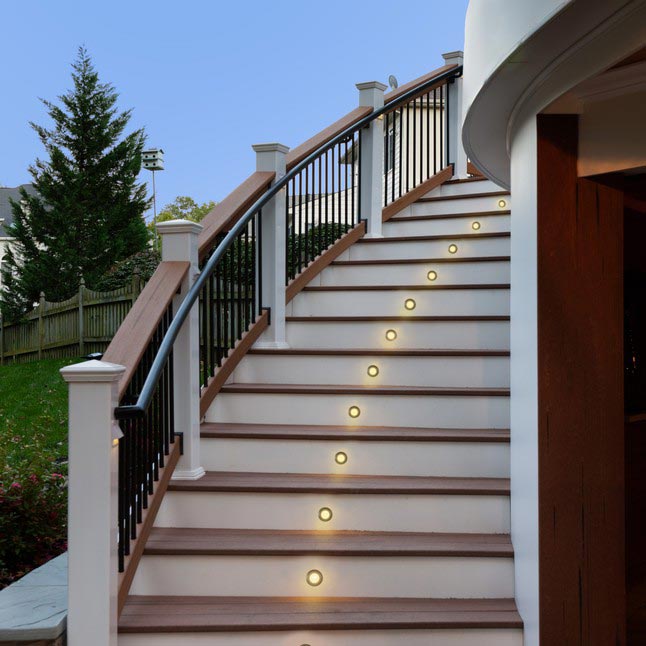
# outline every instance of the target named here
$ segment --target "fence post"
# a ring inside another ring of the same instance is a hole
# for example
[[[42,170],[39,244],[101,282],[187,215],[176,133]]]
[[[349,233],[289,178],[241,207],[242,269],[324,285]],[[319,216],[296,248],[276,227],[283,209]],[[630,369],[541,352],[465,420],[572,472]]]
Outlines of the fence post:
[[[462,143],[462,126],[463,120],[462,113],[463,78],[459,77],[447,84],[449,110],[446,115],[448,131],[448,139],[447,139],[449,162],[453,163],[454,178],[467,178],[467,156]],[[452,64],[463,65],[463,51],[454,51],[442,55],[447,65]]]
[[[0,365],[4,365],[4,320],[2,311],[0,311]]]
[[[83,301],[84,297],[85,281],[83,277],[81,277],[79,287],[78,325],[79,333],[79,351],[81,356],[85,355],[84,336],[84,305]]]
[[[382,211],[384,164],[384,128],[382,119],[376,119],[360,131],[360,176],[359,180],[360,188],[360,217],[367,220],[367,232],[366,237],[382,237]],[[381,108],[384,104],[384,91],[387,86],[377,81],[356,84],[359,94],[359,103],[361,107]]]
[[[41,290],[39,301],[38,326],[38,360],[42,360],[42,353],[44,342],[44,324],[43,315],[45,303],[45,294]]]
[[[132,292],[132,304],[133,306],[135,301],[136,301],[141,290],[141,282],[140,271],[139,267],[135,267],[133,271],[131,288]]]
[[[175,431],[183,433],[183,453],[173,474],[173,479],[194,480],[201,478],[205,472],[201,464],[200,451],[200,383],[199,378],[200,356],[199,305],[196,301],[174,344],[173,357],[174,389],[174,409]],[[175,313],[185,297],[199,271],[198,246],[197,239],[203,225],[187,220],[172,220],[157,224],[157,230],[161,239],[162,253],[162,261],[186,261],[190,263],[190,268],[178,294],[173,301],[173,309]]]
[[[270,309],[270,324],[255,346],[274,349],[287,348],[285,329],[285,289],[286,267],[286,191],[282,189],[262,210],[262,247],[261,251],[262,261],[262,283],[261,306]],[[281,179],[286,173],[286,155],[290,148],[279,143],[253,144],[253,149],[256,153],[256,171],[272,171],[276,173],[275,182]]]
[[[118,383],[125,370],[123,366],[97,361],[88,361],[63,368],[60,372],[69,386],[69,410],[68,557],[68,596],[67,643],[71,646],[117,646],[117,588],[118,584],[117,531],[118,438],[122,435],[114,418],[114,410],[118,403]]]

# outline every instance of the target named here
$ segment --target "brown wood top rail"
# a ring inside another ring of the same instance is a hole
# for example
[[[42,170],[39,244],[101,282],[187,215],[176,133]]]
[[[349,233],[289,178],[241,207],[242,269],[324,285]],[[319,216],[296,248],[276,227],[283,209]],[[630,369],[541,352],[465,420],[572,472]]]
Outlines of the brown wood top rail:
[[[434,77],[456,68],[459,66],[456,64],[448,64],[434,70],[418,78],[411,81],[384,95],[384,103],[387,104],[397,99],[404,94]],[[437,87],[444,84],[446,81],[442,80],[437,83]],[[433,87],[425,88],[424,92],[432,91]]]
[[[310,154],[347,128],[353,125],[372,112],[372,108],[368,107],[357,107],[335,122],[289,152],[286,157],[286,164],[288,170],[304,159]]]
[[[161,262],[116,333],[103,356],[104,361],[124,365],[126,370],[119,383],[119,399],[123,396],[138,364],[163,315],[179,288],[189,268],[189,262]]]
[[[218,234],[229,230],[256,200],[268,189],[275,177],[275,172],[256,171],[211,210],[202,221],[203,229],[198,238],[200,260],[208,253]]]

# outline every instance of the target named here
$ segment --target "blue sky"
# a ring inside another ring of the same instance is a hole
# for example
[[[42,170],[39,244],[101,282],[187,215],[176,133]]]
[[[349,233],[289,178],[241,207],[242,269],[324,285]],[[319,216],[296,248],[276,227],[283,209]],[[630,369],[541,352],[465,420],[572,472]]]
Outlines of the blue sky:
[[[248,2],[140,0],[103,2],[35,0],[3,3],[0,66],[3,90],[0,106],[0,184],[10,186],[29,181],[27,166],[44,151],[27,122],[48,123],[38,97],[53,99],[70,87],[70,65],[80,44],[86,45],[103,80],[111,82],[120,94],[119,107],[133,109],[132,127],[146,127],[149,145],[164,148],[167,170],[157,176],[157,206],[187,194],[199,201],[221,200],[254,169],[253,143],[276,141],[294,147],[357,105],[356,81],[386,80],[393,73],[401,84],[442,65],[441,53],[463,48],[463,29],[467,0],[411,0],[406,2],[351,0]],[[144,171],[141,179],[151,179]]]

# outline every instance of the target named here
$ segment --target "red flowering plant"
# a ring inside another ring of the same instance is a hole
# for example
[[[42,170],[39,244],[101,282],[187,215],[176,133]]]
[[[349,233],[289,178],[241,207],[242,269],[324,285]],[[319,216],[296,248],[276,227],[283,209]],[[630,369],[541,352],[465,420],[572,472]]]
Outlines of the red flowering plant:
[[[34,452],[29,459],[20,462],[10,461],[0,447],[0,589],[11,583],[38,566],[65,551],[67,544],[67,477],[64,472],[65,468],[56,464],[46,452]]]

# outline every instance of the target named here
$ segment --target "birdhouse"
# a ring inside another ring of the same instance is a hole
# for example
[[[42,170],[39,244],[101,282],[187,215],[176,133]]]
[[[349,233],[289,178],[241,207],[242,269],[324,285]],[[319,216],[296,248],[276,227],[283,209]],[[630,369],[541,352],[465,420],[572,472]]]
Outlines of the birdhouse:
[[[164,151],[160,148],[152,148],[142,152],[142,165],[144,169],[153,171],[164,170]]]

